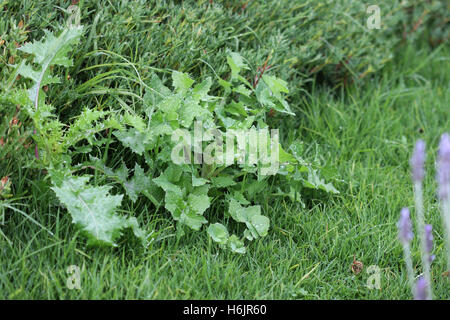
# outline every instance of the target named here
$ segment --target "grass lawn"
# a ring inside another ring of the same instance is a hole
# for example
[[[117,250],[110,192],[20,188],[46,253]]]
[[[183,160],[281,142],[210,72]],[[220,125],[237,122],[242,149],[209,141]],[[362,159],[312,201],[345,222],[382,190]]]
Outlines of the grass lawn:
[[[1,228],[13,243],[2,242],[0,246],[0,299],[324,299],[411,299],[401,247],[397,239],[397,223],[400,209],[405,206],[413,207],[413,194],[408,161],[415,141],[420,137],[426,141],[428,149],[425,201],[427,218],[435,227],[435,253],[437,257],[432,267],[434,282],[434,299],[449,299],[450,283],[441,276],[445,269],[442,225],[436,199],[434,160],[440,134],[450,130],[449,49],[443,46],[434,50],[405,47],[397,53],[396,58],[370,81],[334,91],[315,85],[290,104],[298,116],[279,127],[283,134],[300,136],[307,147],[305,153],[308,159],[317,159],[335,172],[335,185],[341,193],[336,196],[314,194],[306,198],[303,206],[292,203],[283,198],[271,197],[260,205],[272,222],[268,236],[250,243],[246,255],[238,255],[218,248],[205,233],[189,234],[177,241],[172,219],[169,214],[152,215],[143,204],[130,205],[126,209],[148,218],[141,223],[144,229],[156,231],[156,239],[146,251],[126,240],[117,248],[86,248],[84,239],[70,222],[70,217],[62,207],[56,206],[54,196],[42,191],[44,184],[40,175],[31,182],[26,168],[16,173],[21,186],[33,186],[26,190],[16,190],[16,194],[28,193],[27,211],[42,227],[17,214],[10,214],[6,225]],[[66,286],[68,265],[78,265],[81,269],[81,290],[69,290]],[[366,284],[370,276],[366,271],[371,264],[380,267],[381,289],[369,289]],[[417,240],[413,246],[413,264],[420,273],[420,252]],[[350,272],[354,257],[365,265],[363,271],[357,275]],[[295,82],[289,85],[295,91]],[[276,192],[270,188],[267,194]]]

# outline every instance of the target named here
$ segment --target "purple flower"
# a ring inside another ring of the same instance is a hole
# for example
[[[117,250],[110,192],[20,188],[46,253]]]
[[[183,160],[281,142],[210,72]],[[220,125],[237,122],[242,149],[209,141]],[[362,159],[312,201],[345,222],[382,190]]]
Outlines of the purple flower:
[[[450,195],[450,136],[448,133],[444,133],[441,137],[438,154],[438,169],[437,178],[439,186],[439,197],[443,200],[449,199]]]
[[[426,225],[425,226],[425,241],[427,253],[429,254],[429,261],[430,263],[434,260],[435,256],[436,255],[430,255],[433,249],[433,240],[434,238],[432,232],[432,225],[428,224]]]
[[[414,182],[420,182],[423,180],[424,174],[424,165],[426,156],[425,149],[425,142],[422,140],[418,140],[415,145],[413,154],[410,160],[410,164],[412,169],[412,178]]]
[[[428,300],[427,294],[428,286],[427,282],[424,277],[421,277],[417,280],[415,290],[415,295],[414,299],[417,300]]]
[[[405,244],[410,242],[413,238],[412,226],[410,218],[410,213],[409,209],[405,207],[401,209],[400,218],[398,223],[399,237],[400,241]]]

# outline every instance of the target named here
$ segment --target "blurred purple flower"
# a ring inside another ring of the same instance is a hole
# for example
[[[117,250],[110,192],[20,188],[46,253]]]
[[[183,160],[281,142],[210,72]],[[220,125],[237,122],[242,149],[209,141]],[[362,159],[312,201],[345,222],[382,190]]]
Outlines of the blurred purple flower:
[[[400,241],[404,244],[409,243],[413,238],[412,226],[410,218],[410,213],[409,209],[405,207],[401,209],[400,218],[398,223],[399,237]]]
[[[450,136],[448,133],[444,133],[441,137],[438,154],[438,169],[437,178],[439,186],[439,197],[443,200],[449,199],[450,195]]]
[[[417,280],[415,290],[415,295],[414,299],[417,300],[428,300],[427,290],[428,288],[428,284],[424,277],[421,277]]]
[[[435,256],[436,255],[431,255],[431,253],[433,249],[433,239],[434,239],[432,231],[432,225],[428,224],[426,225],[425,226],[425,240],[427,253],[429,254],[429,261],[430,263],[434,260]]]
[[[410,163],[412,171],[412,178],[414,182],[420,182],[423,180],[424,174],[424,165],[426,157],[425,149],[426,145],[424,141],[422,140],[418,140],[415,145],[412,157],[411,156]]]

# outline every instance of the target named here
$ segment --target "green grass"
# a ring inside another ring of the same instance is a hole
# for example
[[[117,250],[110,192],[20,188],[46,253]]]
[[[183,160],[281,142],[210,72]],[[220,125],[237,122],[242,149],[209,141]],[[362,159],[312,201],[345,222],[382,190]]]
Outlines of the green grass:
[[[394,60],[364,86],[356,84],[337,92],[316,85],[298,101],[290,101],[297,114],[295,121],[284,122],[280,129],[287,137],[300,137],[308,147],[304,156],[311,160],[317,158],[335,173],[335,184],[341,192],[339,196],[313,194],[304,196],[305,207],[293,205],[288,200],[266,196],[262,208],[271,220],[271,229],[268,236],[249,244],[247,254],[240,256],[220,249],[204,234],[191,233],[180,240],[176,239],[172,220],[167,213],[154,214],[141,204],[123,208],[138,215],[143,228],[155,231],[155,240],[147,250],[139,249],[128,239],[115,249],[86,248],[84,239],[71,224],[69,216],[46,187],[42,175],[36,175],[31,181],[30,168],[16,172],[16,195],[26,194],[26,212],[54,235],[18,213],[8,211],[2,231],[13,242],[9,245],[0,235],[0,298],[7,299],[106,299],[411,299],[401,247],[397,240],[396,224],[401,207],[414,205],[408,162],[415,140],[422,137],[428,144],[427,175],[425,189],[427,215],[435,230],[435,252],[437,256],[432,268],[434,294],[436,299],[449,299],[449,281],[441,277],[445,263],[441,223],[435,195],[434,161],[439,135],[450,130],[449,103],[449,50],[445,46],[433,51],[405,46]],[[81,269],[81,290],[69,290],[66,286],[68,265],[78,265]],[[371,290],[366,287],[368,276],[366,269],[370,264],[381,267],[381,290]],[[366,268],[358,275],[354,275],[350,270],[354,255]],[[414,267],[420,272],[419,246],[416,242],[413,247]],[[210,221],[214,221],[213,216],[222,212],[209,212]]]

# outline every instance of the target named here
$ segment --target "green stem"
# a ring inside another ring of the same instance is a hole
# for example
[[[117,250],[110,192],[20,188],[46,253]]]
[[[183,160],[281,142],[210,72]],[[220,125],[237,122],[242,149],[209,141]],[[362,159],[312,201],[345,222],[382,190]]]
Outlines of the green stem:
[[[409,243],[405,243],[403,244],[404,258],[406,263],[407,269],[408,282],[413,296],[414,296],[415,282],[414,283],[415,278],[413,269]]]
[[[421,182],[414,182],[414,189],[416,209],[416,217],[418,233],[421,244],[421,254],[423,270],[424,276],[429,286],[428,295],[429,298],[432,299],[432,285],[430,271],[430,265],[429,254],[426,243],[425,226],[424,208],[423,201],[423,193],[422,186]]]
[[[442,209],[441,214],[442,218],[444,227],[445,237],[444,235],[446,247],[447,263],[447,270],[450,271],[450,199],[448,199],[443,201],[441,205]]]

